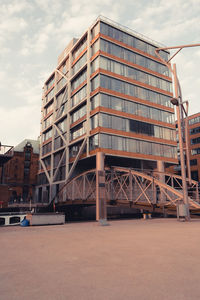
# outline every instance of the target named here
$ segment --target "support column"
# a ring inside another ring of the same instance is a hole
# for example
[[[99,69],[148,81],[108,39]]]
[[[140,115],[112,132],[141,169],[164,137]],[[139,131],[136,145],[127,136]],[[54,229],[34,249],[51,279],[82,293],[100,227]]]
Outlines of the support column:
[[[133,177],[131,171],[131,170],[129,170],[129,200],[131,205],[133,201],[133,182],[132,179],[133,181]]]
[[[96,157],[96,220],[101,222],[100,223],[103,225],[107,225],[107,214],[106,203],[105,178],[104,159],[104,153],[100,152],[97,152]]]
[[[162,181],[160,182],[165,183],[165,177],[164,173],[165,169],[164,166],[164,162],[162,161],[157,161],[157,163],[158,177],[159,181]],[[161,191],[160,190],[160,195],[159,199],[161,203],[165,202],[165,198],[166,198],[165,194]]]

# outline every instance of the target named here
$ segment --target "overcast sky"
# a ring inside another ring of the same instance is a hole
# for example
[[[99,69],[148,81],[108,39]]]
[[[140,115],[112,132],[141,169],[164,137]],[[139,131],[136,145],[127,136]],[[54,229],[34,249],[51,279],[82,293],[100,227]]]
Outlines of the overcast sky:
[[[1,144],[15,145],[26,138],[37,139],[40,131],[41,102],[42,88],[44,82],[56,66],[58,56],[72,38],[81,36],[84,32],[100,14],[168,46],[172,46],[181,44],[200,43],[200,0],[157,0],[153,1],[148,0],[54,0],[0,0],[1,17],[0,22],[0,137]],[[175,59],[184,99],[190,101],[190,115],[200,111],[199,97],[200,87],[200,47],[181,50]]]

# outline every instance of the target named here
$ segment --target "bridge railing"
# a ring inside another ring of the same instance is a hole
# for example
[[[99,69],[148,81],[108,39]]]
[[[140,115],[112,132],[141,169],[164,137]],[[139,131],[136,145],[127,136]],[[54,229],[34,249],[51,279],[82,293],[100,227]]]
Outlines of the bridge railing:
[[[150,174],[139,172],[136,170],[117,167],[105,170],[105,196],[108,203],[114,202],[118,203],[123,202],[137,204],[146,203],[147,205],[174,206],[180,201],[183,201],[182,182],[180,181],[181,177],[177,175],[171,174],[163,173],[164,177],[160,178],[159,174]],[[82,202],[93,201],[95,204],[96,198],[96,170],[90,170],[74,178],[64,186],[57,196],[57,202],[77,201],[84,201]],[[193,198],[189,197],[189,201],[192,206],[194,203],[197,209],[199,201],[198,194],[198,183],[195,181],[190,181],[190,192]],[[191,202],[195,199],[195,203]]]

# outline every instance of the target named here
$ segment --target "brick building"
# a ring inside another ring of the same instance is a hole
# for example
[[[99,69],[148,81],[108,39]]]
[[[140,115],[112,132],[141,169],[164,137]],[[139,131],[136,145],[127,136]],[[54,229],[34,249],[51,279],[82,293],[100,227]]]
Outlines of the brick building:
[[[190,157],[190,161],[191,175],[192,179],[197,180],[195,181],[200,181],[200,113],[197,113],[190,116],[189,117],[189,129],[188,127],[189,133],[189,144],[190,150],[189,148]]]
[[[89,168],[95,168],[97,152],[103,152],[105,156],[105,162],[107,166],[117,165],[141,169],[164,170],[164,163],[177,164],[177,144],[175,138],[174,109],[170,101],[172,94],[172,79],[167,68],[156,55],[154,50],[161,46],[156,42],[103,17],[99,17],[78,40],[74,38],[59,57],[57,67],[45,82],[42,103],[42,118],[38,198],[43,202],[43,197],[51,200],[60,188],[69,177],[70,171],[77,162],[76,172],[80,172]],[[162,57],[167,60],[169,55],[168,51],[161,51]]]
[[[189,155],[189,159],[191,175],[191,178],[196,181],[200,181],[200,113],[197,113],[190,116],[188,116],[188,139],[189,139],[188,144],[189,152],[188,150]],[[173,173],[179,175],[181,175],[181,170],[179,152],[179,145],[178,147],[178,165],[174,166],[170,166],[167,170],[169,173]],[[188,174],[187,161],[185,156],[185,160],[187,172],[186,176],[188,177]],[[177,134],[177,143],[178,141],[178,132]],[[177,120],[176,122],[176,129],[177,127]],[[185,144],[184,142],[184,146],[185,148]]]
[[[12,149],[13,153],[11,159],[2,166],[1,173],[3,173],[2,183],[0,186],[0,201],[4,202],[4,207],[6,203],[25,202],[30,200],[30,197],[33,198],[34,191],[37,180],[38,165],[39,153],[39,141],[35,140],[26,139]]]

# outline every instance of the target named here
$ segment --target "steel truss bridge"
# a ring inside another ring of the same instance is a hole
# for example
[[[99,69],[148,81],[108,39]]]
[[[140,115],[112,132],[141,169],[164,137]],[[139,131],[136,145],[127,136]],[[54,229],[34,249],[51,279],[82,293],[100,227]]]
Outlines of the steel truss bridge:
[[[154,172],[148,171],[150,172],[143,173],[136,170],[118,167],[113,167],[104,171],[98,171],[95,169],[90,170],[79,175],[64,184],[54,199],[56,206],[78,204],[95,204],[97,200],[97,194],[101,195],[99,199],[104,201],[105,205],[126,205],[140,209],[144,209],[148,211],[163,212],[163,210],[175,214],[177,204],[183,202],[182,181],[180,176],[174,174]],[[191,211],[200,211],[199,195],[198,182],[196,181],[187,179],[189,196],[189,207]]]

